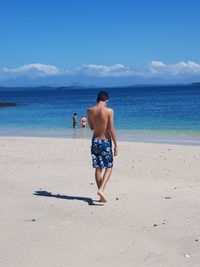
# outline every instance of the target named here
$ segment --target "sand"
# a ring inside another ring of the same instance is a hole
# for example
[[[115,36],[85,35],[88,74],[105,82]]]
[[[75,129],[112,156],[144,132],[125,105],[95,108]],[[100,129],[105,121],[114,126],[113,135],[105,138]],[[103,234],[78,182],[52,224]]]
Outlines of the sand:
[[[0,137],[0,219],[0,267],[33,267],[100,266],[124,267],[129,266],[164,266],[168,267],[189,266],[200,266],[200,147],[196,146],[119,142],[120,150],[119,155],[115,159],[115,166],[105,192],[108,202],[104,206],[98,203],[97,189],[94,179],[94,171],[91,165],[90,140],[78,140],[47,138],[17,137]]]

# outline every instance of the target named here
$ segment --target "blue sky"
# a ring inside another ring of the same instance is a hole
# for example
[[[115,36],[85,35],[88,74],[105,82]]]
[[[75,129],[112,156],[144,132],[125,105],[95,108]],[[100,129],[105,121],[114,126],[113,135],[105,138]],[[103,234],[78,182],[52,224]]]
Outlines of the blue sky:
[[[42,77],[48,84],[48,78],[54,76],[66,76],[66,82],[83,82],[85,76],[92,77],[93,82],[97,76],[98,83],[110,77],[118,79],[116,83],[120,83],[120,76],[126,84],[125,77],[131,83],[135,83],[154,81],[195,81],[200,80],[200,32],[199,28],[200,22],[200,2],[196,0],[187,1],[183,0],[166,1],[146,0],[135,1],[127,0],[70,0],[44,1],[40,0],[18,1],[6,1],[1,1],[0,16],[0,85],[9,80],[15,80],[20,77],[20,82],[23,83],[23,77],[36,80]]]

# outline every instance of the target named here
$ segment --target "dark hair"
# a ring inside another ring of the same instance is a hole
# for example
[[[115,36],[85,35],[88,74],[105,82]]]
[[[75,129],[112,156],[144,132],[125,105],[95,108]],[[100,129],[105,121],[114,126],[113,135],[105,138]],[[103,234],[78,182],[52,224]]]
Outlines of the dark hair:
[[[75,117],[77,114],[78,113],[74,113]]]
[[[98,94],[97,98],[97,102],[101,101],[105,101],[108,100],[109,96],[108,98],[108,93],[104,91],[100,91]]]

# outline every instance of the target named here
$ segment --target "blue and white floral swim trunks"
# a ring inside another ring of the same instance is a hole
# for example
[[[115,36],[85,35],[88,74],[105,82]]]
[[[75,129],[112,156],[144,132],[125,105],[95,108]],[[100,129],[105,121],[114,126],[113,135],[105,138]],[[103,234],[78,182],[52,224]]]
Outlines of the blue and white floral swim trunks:
[[[112,168],[113,166],[113,157],[112,148],[112,144],[111,140],[102,140],[98,138],[94,137],[92,140],[91,150],[92,160],[92,164],[94,168]]]

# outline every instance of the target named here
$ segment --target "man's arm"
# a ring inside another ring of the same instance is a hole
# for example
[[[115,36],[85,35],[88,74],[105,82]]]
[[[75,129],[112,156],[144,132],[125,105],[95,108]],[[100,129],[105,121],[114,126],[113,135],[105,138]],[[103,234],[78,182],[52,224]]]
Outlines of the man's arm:
[[[88,116],[88,123],[92,131],[94,128],[91,118],[91,114],[90,109],[87,110]]]
[[[112,109],[111,108],[109,114],[108,127],[109,131],[114,144],[114,155],[115,157],[118,153],[118,148],[116,135],[114,127],[114,113]]]

